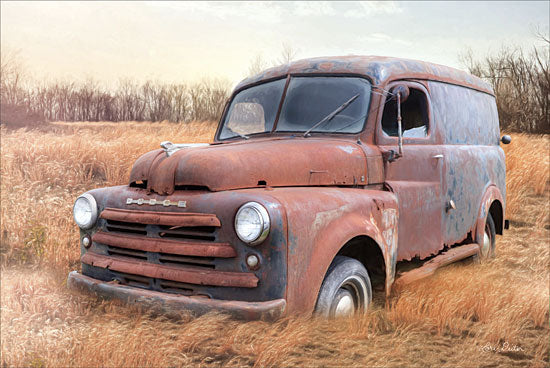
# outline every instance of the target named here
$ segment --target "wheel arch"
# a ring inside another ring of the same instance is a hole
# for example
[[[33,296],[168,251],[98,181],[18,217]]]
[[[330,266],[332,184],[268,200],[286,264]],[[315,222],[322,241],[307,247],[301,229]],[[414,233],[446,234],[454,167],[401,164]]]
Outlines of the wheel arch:
[[[503,206],[500,200],[497,199],[492,202],[490,207],[489,212],[494,221],[496,233],[503,236],[504,222]]]
[[[376,286],[382,286],[385,290],[386,272],[386,265],[382,247],[371,237],[366,235],[359,235],[349,240],[343,245],[335,256],[346,256],[357,260],[362,263],[367,270],[374,290]]]
[[[475,241],[478,242],[483,238],[484,226],[486,217],[490,214],[495,224],[495,229],[497,234],[502,235],[504,227],[504,207],[503,205],[504,201],[501,193],[497,186],[493,185],[487,186],[487,188],[482,198],[476,221],[474,235],[475,233]]]

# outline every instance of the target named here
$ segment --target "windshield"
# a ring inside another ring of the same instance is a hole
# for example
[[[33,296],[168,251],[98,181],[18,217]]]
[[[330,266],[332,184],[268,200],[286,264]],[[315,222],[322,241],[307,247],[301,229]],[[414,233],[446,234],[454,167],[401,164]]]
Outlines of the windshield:
[[[224,118],[224,123],[219,138],[224,139],[233,137],[265,132],[270,132],[273,128],[277,112],[282,96],[286,80],[283,79],[266,83],[246,89],[238,93],[234,98]]]
[[[281,132],[296,132],[357,133],[361,131],[367,116],[370,99],[371,84],[365,79],[356,77],[292,77],[284,97],[283,93],[286,79],[283,79],[254,86],[239,92],[232,101],[223,120],[223,125],[219,135],[219,139],[225,139],[240,136],[247,139],[249,135],[274,131]],[[277,121],[277,111],[283,97],[282,107]]]

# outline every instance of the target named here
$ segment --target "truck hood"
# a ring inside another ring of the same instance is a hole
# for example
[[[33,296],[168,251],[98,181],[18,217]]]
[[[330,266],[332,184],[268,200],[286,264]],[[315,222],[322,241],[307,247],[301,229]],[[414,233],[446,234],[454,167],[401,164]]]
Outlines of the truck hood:
[[[212,191],[217,191],[265,186],[275,187],[292,186],[350,186],[367,184],[367,161],[364,152],[360,146],[354,142],[332,139],[300,138],[273,138],[265,140],[255,140],[182,149],[168,157],[163,149],[159,149],[146,153],[135,162],[130,175],[130,184],[142,181],[147,183],[148,190],[163,195],[172,194],[177,186],[191,186],[206,187]]]

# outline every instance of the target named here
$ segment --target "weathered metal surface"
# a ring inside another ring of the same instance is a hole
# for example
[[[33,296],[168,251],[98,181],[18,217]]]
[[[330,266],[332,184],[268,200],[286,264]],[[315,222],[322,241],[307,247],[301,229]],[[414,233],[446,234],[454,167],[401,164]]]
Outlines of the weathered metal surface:
[[[441,152],[440,139],[437,126],[433,119],[432,106],[428,97],[427,111],[429,124],[428,136],[424,138],[403,137],[403,156],[393,161],[386,160],[384,168],[385,176],[385,182],[389,189],[397,195],[399,206],[399,243],[396,261],[409,260],[415,257],[425,258],[437,253],[443,248],[441,231],[442,217],[444,210],[442,206],[443,200],[441,176],[443,168],[441,162],[437,157]],[[390,137],[384,133],[379,122],[376,128],[376,140],[382,152],[398,151],[398,137]],[[426,88],[420,83],[411,81],[398,83],[411,88],[415,88],[427,94]],[[381,120],[385,100],[380,100],[378,108],[378,119]],[[392,83],[384,87],[388,90],[398,84]]]
[[[166,155],[158,156],[146,154],[135,164],[139,167],[134,169],[130,178],[131,183],[141,180],[146,180],[149,189],[160,194],[170,194],[174,192],[174,186],[193,186],[206,187],[212,191],[259,187],[259,181],[270,187],[320,185],[344,185],[349,186],[366,184],[367,172],[365,155],[359,144],[343,140],[331,140],[301,137],[303,138],[268,139],[211,146],[207,147],[181,150],[168,157]],[[143,172],[140,167],[150,167],[147,175],[136,175]],[[147,165],[146,160],[152,161]]]
[[[460,70],[437,64],[414,60],[398,58],[375,56],[357,56],[326,57],[320,57],[301,60],[268,69],[239,83],[235,89],[235,91],[264,80],[272,79],[290,74],[356,74],[368,76],[375,85],[383,84],[392,80],[403,79],[436,80],[443,82],[462,85],[492,94],[492,87],[481,79]]]
[[[505,164],[503,151],[499,145],[498,117],[494,97],[480,92],[436,82],[429,82],[430,91],[433,100],[439,101],[434,106],[434,116],[442,137],[442,149],[444,170],[442,179],[446,201],[453,200],[456,205],[456,209],[444,214],[443,242],[448,245],[460,242],[465,239],[466,234],[472,233],[476,224],[476,218],[482,202],[482,197],[489,186],[495,186],[498,190],[501,204],[505,207],[504,199],[506,194],[505,179]]]
[[[130,183],[134,182],[139,181],[147,180],[148,179],[151,166],[155,161],[160,159],[166,155],[163,149],[158,149],[151,151],[144,154],[137,159],[133,165],[130,175]]]
[[[207,257],[214,257],[229,258],[238,256],[235,250],[229,243],[214,243],[179,241],[151,238],[147,238],[109,233],[103,231],[99,231],[93,235],[93,241],[107,245],[124,248],[137,250],[141,250],[149,252],[156,252],[167,253],[190,256]]]
[[[496,185],[501,193],[505,193],[505,177],[504,156],[498,144],[498,118],[494,109],[487,106],[494,97],[488,94],[438,82],[421,83],[417,81],[407,81],[407,86],[425,91],[428,101],[429,135],[425,138],[404,138],[404,156],[392,162],[385,162],[385,182],[398,197],[400,210],[398,260],[409,260],[415,257],[422,259],[437,254],[446,246],[462,242],[470,235],[473,240],[477,214],[482,196],[489,185]],[[381,99],[378,107],[375,133],[378,146],[385,152],[397,149],[398,138],[387,136],[382,130],[380,122],[385,99]],[[455,202],[456,208],[447,211],[447,203]],[[383,86],[387,90],[396,84],[391,83]]]
[[[100,213],[100,218],[110,220],[129,222],[133,223],[156,224],[191,227],[196,226],[212,226],[219,227],[222,225],[216,215],[199,213],[182,213],[160,212],[145,211],[110,208],[106,208]],[[128,205],[129,209],[133,207],[133,205]]]
[[[455,247],[448,250],[428,261],[419,267],[403,273],[398,276],[395,281],[394,286],[398,290],[405,285],[429,276],[435,273],[437,269],[450,264],[459,260],[467,258],[479,253],[480,249],[478,243],[472,243]]]
[[[400,214],[399,221],[399,244],[397,260],[409,260],[416,256],[424,258],[437,253],[444,247],[441,238],[441,228],[443,208],[442,203],[442,194],[440,178],[440,168],[436,160],[432,158],[435,149],[422,147],[416,151],[414,158],[408,155],[387,166],[387,178],[392,179],[386,181],[387,185],[398,196]],[[427,164],[414,167],[414,163],[421,160]],[[411,171],[411,165],[416,169]]]
[[[117,299],[131,304],[135,304],[170,315],[178,316],[182,312],[188,311],[198,315],[213,311],[218,311],[230,314],[235,317],[250,320],[254,319],[269,320],[274,320],[282,316],[285,310],[286,302],[283,298],[261,302],[245,302],[233,300],[220,300],[190,297],[140,289],[101,281],[72,271],[68,278],[68,285],[70,289],[92,292],[104,298]]]
[[[115,271],[155,278],[192,284],[231,287],[242,287],[251,288],[256,287],[258,283],[258,279],[253,273],[231,272],[217,271],[197,268],[149,264],[151,263],[136,261],[120,257],[106,256],[91,252],[86,253],[81,257],[81,261],[86,264]]]
[[[428,86],[432,100],[437,102],[433,104],[434,110],[434,117],[439,121],[442,138],[442,144],[449,145],[463,145],[498,146],[500,140],[498,118],[498,114],[494,96],[483,92],[444,83],[429,81]]]
[[[276,188],[269,192],[285,208],[288,224],[288,271],[287,300],[289,313],[299,313],[313,310],[319,289],[330,264],[340,249],[351,239],[363,236],[373,239],[378,245],[385,261],[386,290],[389,294],[394,275],[397,250],[397,220],[399,215],[395,194],[386,191],[357,189],[323,188]]]

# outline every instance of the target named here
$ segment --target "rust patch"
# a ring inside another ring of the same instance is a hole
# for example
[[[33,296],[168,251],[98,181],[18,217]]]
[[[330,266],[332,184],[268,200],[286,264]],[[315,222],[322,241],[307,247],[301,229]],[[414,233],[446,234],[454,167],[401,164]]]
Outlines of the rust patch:
[[[258,278],[252,273],[231,272],[208,270],[198,268],[161,265],[110,256],[106,256],[91,252],[87,252],[81,257],[81,261],[86,264],[115,271],[133,274],[138,274],[143,276],[200,285],[253,288],[257,286],[258,282]]]
[[[420,267],[404,273],[399,276],[393,285],[398,289],[405,285],[434,274],[437,269],[457,261],[474,255],[479,253],[480,246],[476,243],[471,243],[449,249],[449,250],[435,257]]]
[[[245,79],[238,84],[234,91],[238,91],[248,86],[265,80],[284,76],[290,74],[306,74],[325,73],[356,74],[365,75],[371,78],[375,84],[381,84],[388,81],[407,78],[412,79],[428,79],[461,85],[488,93],[493,94],[492,87],[486,82],[466,72],[453,68],[437,64],[415,60],[380,56],[361,56],[352,55],[348,56],[322,57],[299,60],[288,64],[268,69],[255,76]]]
[[[211,226],[220,227],[221,224],[218,218],[214,214],[191,213],[182,213],[162,212],[144,211],[128,210],[111,208],[107,208],[101,212],[100,218],[117,221],[147,224],[157,224],[177,226],[187,226],[191,227],[196,226]]]
[[[308,185],[331,186],[337,185],[344,186],[365,185],[367,178],[367,165],[364,152],[359,145],[348,140],[305,138],[286,138],[255,139],[245,142],[237,142],[198,148],[191,148],[179,151],[168,157],[164,156],[152,162],[148,177],[131,175],[130,183],[146,179],[148,188],[158,194],[172,194],[177,186],[186,186],[205,187],[212,191],[217,191],[259,187],[258,182],[265,182],[271,187],[302,186]],[[135,169],[136,173],[142,171]]]
[[[69,288],[82,291],[94,293],[101,297],[116,299],[133,304],[138,302],[143,306],[169,315],[180,316],[180,311],[188,311],[200,315],[214,310],[229,314],[235,317],[250,320],[256,319],[267,320],[274,320],[281,317],[286,311],[286,300],[278,299],[261,302],[247,302],[232,300],[224,300],[200,298],[194,298],[181,295],[177,295],[148,290],[139,289],[117,284],[104,282],[78,273],[74,271],[69,274],[67,282]]]
[[[237,256],[235,249],[229,243],[209,243],[174,241],[162,239],[113,234],[100,231],[93,235],[93,241],[104,244],[128,249],[143,250],[143,251],[168,253],[188,256],[211,257],[229,258]]]

